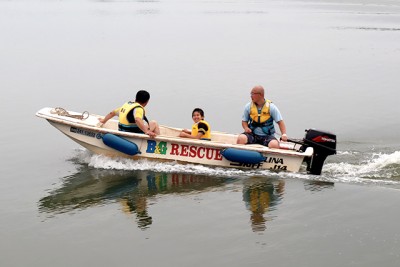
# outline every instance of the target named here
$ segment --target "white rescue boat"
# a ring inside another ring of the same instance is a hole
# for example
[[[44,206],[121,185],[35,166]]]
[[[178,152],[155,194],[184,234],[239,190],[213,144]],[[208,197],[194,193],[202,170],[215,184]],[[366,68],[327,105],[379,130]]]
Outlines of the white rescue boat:
[[[305,163],[307,173],[320,175],[326,157],[336,153],[336,135],[331,133],[312,129],[306,130],[306,136],[301,140],[290,140],[282,143],[281,149],[273,149],[260,145],[240,145],[235,143],[239,134],[232,134],[214,131],[212,132],[211,141],[184,138],[178,137],[182,129],[160,125],[160,135],[150,139],[149,135],[118,131],[118,121],[112,119],[103,125],[98,120],[101,116],[86,112],[82,113],[67,111],[61,108],[53,108],[47,107],[37,111],[36,116],[44,119],[67,136],[93,153],[105,155],[111,157],[127,157],[133,160],[144,159],[162,161],[175,161],[179,163],[201,164],[209,166],[230,167],[244,169],[267,169],[275,171],[284,171],[297,172],[301,170],[301,165]]]

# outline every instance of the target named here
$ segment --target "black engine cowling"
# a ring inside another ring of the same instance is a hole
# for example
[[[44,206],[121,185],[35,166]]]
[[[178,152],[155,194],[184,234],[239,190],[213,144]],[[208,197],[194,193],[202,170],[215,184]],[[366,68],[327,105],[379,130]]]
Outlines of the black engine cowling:
[[[314,154],[312,158],[306,160],[307,164],[307,171],[312,174],[319,175],[321,174],[322,169],[325,159],[330,155],[336,154],[336,146],[337,142],[336,135],[332,133],[324,131],[313,129],[307,129],[306,133],[302,143],[303,145],[302,150],[312,146],[314,150]]]

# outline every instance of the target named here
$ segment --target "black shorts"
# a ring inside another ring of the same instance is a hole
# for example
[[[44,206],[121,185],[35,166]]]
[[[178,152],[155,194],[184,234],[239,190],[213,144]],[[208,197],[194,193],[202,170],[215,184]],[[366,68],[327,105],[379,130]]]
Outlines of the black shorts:
[[[119,124],[118,127],[119,131],[130,132],[136,133],[140,133],[142,134],[144,133],[139,127],[135,126],[128,126],[121,124]]]
[[[264,136],[257,135],[253,133],[244,133],[242,134],[246,135],[248,142],[247,140],[247,144],[259,144],[264,146],[268,146],[269,143],[273,140],[277,140],[274,135],[270,135]]]

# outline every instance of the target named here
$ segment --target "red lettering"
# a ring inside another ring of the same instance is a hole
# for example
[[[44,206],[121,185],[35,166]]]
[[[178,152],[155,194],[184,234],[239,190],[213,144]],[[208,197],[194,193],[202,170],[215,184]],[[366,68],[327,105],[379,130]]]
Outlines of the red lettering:
[[[196,148],[195,146],[190,146],[190,151],[189,156],[192,157],[196,157],[196,151],[197,153]]]
[[[212,160],[213,154],[214,149],[208,148],[206,148],[206,158],[210,160],[211,158]]]
[[[197,151],[197,157],[200,158],[204,158],[204,154],[205,148],[203,147],[199,147]],[[203,150],[203,154],[200,154],[200,151]]]
[[[213,159],[218,160],[222,160],[222,156],[220,152],[220,150],[216,150],[215,158]]]
[[[177,144],[171,144],[172,147],[171,152],[170,154],[173,155],[178,155],[179,157],[179,151],[178,153],[179,145]]]
[[[188,156],[188,145],[181,145],[181,156]]]
[[[190,157],[194,158],[195,157],[200,158],[198,159],[206,158],[209,160],[222,160],[222,156],[219,149],[210,148],[193,146],[186,145],[172,144],[171,145],[171,150],[170,155],[172,155]]]

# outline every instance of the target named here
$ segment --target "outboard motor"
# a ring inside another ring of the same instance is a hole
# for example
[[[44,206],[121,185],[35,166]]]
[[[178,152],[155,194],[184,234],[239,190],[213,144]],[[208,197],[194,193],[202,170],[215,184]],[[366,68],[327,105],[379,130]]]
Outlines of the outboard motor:
[[[336,144],[337,142],[335,134],[314,129],[308,129],[302,142],[303,145],[301,149],[305,151],[306,147],[313,147],[314,151],[314,154],[312,158],[306,159],[307,165],[307,171],[312,174],[319,175],[321,174],[322,169],[325,159],[330,155],[336,154]]]

